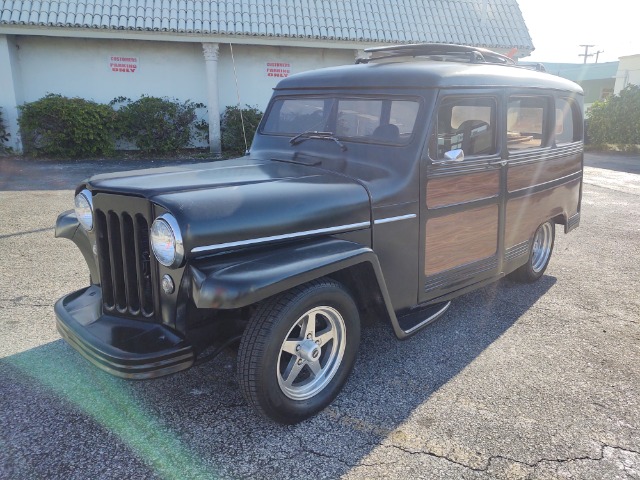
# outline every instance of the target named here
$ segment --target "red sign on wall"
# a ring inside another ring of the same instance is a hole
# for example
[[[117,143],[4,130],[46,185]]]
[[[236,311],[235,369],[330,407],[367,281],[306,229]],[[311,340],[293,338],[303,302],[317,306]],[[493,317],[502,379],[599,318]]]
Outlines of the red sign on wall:
[[[139,61],[138,57],[126,56],[109,56],[109,68],[112,72],[125,73],[135,73],[137,70],[139,65]]]
[[[277,77],[281,78],[288,77],[291,72],[291,67],[290,63],[284,62],[267,62],[266,68],[266,72],[268,77]]]

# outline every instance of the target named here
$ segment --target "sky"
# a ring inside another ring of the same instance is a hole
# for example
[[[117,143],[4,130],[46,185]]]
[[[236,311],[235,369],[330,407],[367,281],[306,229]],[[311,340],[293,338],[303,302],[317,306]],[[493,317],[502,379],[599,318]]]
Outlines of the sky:
[[[598,62],[617,61],[619,56],[640,54],[640,0],[608,0],[601,2],[595,2],[572,0],[517,0],[532,38],[535,49],[531,56],[523,58],[522,61],[583,63],[584,57],[577,56],[584,53],[584,48],[578,45],[596,45],[588,50],[590,54],[600,51]],[[588,64],[595,62],[595,55],[587,59]]]

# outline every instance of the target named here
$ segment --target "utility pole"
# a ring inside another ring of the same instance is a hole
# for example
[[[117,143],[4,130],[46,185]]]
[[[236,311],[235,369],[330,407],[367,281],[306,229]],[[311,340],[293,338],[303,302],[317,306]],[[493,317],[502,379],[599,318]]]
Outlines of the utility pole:
[[[604,53],[604,51],[600,51],[600,50],[595,53],[596,57],[595,59],[595,63],[598,63],[599,55],[600,53]]]
[[[585,51],[585,53],[584,54],[580,54],[577,56],[583,56],[584,58],[584,62],[582,63],[586,64],[587,62],[587,58],[593,56],[593,54],[589,54],[588,52],[589,48],[596,46],[594,45],[580,45],[580,47],[584,47]]]

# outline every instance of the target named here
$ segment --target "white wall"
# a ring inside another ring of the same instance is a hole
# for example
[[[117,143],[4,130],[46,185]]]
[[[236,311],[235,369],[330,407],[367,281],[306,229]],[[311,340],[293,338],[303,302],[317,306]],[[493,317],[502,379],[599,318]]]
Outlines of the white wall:
[[[272,93],[273,89],[281,78],[267,76],[267,63],[288,63],[292,74],[324,67],[355,63],[355,50],[332,50],[317,48],[301,48],[234,45],[233,50],[237,73],[241,104],[245,105],[256,106],[263,112]],[[221,111],[228,105],[234,105],[238,103],[229,44],[221,44],[218,72]]]
[[[614,93],[617,94],[627,86],[631,84],[640,85],[640,54],[637,55],[625,56],[619,58],[619,64],[615,84]]]
[[[117,96],[124,95],[136,99],[142,94],[177,97],[185,100],[204,101],[206,94],[202,80],[204,76],[204,66],[200,44],[185,43],[162,43],[119,40],[78,39],[30,36],[17,38],[21,74],[25,102],[33,101],[49,93],[57,93],[67,96],[76,96],[101,102],[108,102]],[[139,67],[135,73],[117,73],[110,70],[110,59],[112,55],[138,57]]]
[[[207,99],[205,62],[201,43],[90,39],[36,36],[14,36],[14,48],[0,35],[0,104],[4,111],[15,107],[15,103],[31,102],[51,93],[83,98],[106,103],[118,96],[125,96],[135,100],[143,94],[172,97],[207,104]],[[354,63],[356,51],[315,48],[235,45],[234,52],[241,103],[264,109],[279,78],[267,76],[267,62],[289,63],[291,74],[320,67]],[[238,103],[229,44],[221,44],[218,64],[219,110]],[[138,59],[135,73],[111,72],[110,56],[133,57]],[[14,84],[19,85],[19,94],[12,95],[5,86],[9,78],[16,78]],[[15,63],[6,69],[11,47],[16,53]],[[9,121],[15,130],[15,115]]]

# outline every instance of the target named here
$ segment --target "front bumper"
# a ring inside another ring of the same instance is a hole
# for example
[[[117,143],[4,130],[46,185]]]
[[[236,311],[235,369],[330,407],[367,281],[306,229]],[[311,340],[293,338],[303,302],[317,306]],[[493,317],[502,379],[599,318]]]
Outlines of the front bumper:
[[[94,285],[70,294],[57,301],[54,308],[57,318],[57,328],[62,337],[75,349],[97,367],[115,376],[130,379],[146,379],[171,374],[191,367],[195,359],[195,353],[192,345],[172,329],[160,324],[102,314],[102,299],[100,287]]]

